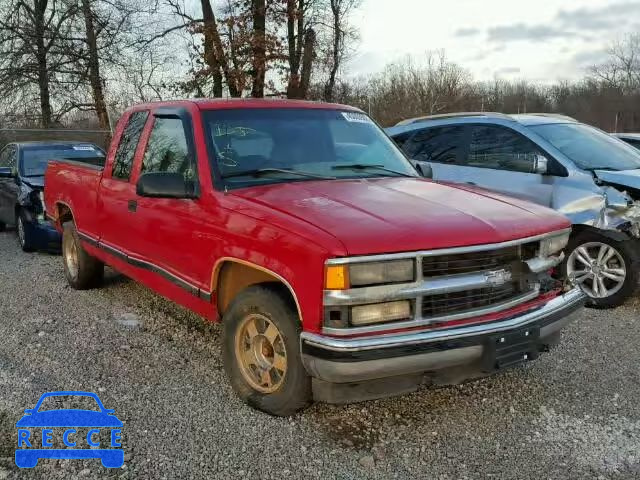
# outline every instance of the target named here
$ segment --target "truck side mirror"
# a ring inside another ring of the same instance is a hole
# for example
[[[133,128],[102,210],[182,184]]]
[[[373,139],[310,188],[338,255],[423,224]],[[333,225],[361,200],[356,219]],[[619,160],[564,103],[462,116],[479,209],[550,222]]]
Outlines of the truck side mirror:
[[[196,187],[194,182],[185,179],[184,175],[180,173],[164,172],[154,172],[141,175],[136,185],[136,194],[142,197],[161,198],[171,198],[182,199],[197,198]]]
[[[9,167],[0,167],[0,178],[13,178],[14,176],[14,174],[11,168]]]
[[[549,166],[549,161],[544,155],[536,154],[534,161],[534,173],[544,175],[548,174]]]

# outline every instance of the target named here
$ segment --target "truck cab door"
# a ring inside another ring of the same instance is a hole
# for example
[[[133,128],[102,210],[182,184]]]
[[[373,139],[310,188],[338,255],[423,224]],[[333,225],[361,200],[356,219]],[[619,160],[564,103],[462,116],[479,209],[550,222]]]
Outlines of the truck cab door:
[[[150,269],[170,282],[194,293],[200,290],[210,292],[212,260],[212,242],[217,239],[211,232],[213,228],[211,214],[200,194],[200,175],[195,146],[191,114],[184,109],[163,108],[153,113],[152,120],[153,124],[142,156],[139,179],[148,174],[180,174],[185,182],[194,185],[194,194],[184,198],[164,198],[160,195],[150,196],[136,194],[132,198],[136,204],[135,222],[131,225],[136,240],[134,256],[143,261],[140,267]]]

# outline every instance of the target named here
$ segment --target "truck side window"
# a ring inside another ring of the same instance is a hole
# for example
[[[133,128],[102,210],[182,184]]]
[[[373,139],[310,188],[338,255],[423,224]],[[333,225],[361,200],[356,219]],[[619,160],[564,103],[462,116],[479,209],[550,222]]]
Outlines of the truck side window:
[[[115,155],[115,160],[112,175],[113,178],[117,178],[125,180],[129,180],[135,154],[140,137],[149,114],[149,111],[139,111],[133,113],[130,117],[121,137],[118,148]]]
[[[455,164],[459,163],[460,152],[463,150],[465,141],[465,128],[462,126],[446,126],[425,129],[417,132],[414,136],[404,143],[402,148],[410,159],[421,161],[444,163]]]
[[[179,118],[171,118],[157,117],[155,121],[148,143],[144,157],[142,167],[142,173],[159,172],[163,172],[182,173],[186,179],[196,179],[195,167],[189,155],[187,140],[183,123]]]
[[[465,165],[468,166],[520,172],[525,173],[534,173],[536,155],[542,152],[530,141],[523,136],[510,129],[497,126],[477,125],[472,127],[471,142],[468,157]]]

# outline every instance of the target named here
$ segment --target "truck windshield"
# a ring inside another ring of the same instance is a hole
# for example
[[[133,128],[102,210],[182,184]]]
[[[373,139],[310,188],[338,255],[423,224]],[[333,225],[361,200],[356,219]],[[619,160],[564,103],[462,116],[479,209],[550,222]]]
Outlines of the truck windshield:
[[[203,114],[208,136],[214,151],[216,168],[229,189],[261,184],[346,178],[409,176],[418,176],[414,168],[398,149],[371,119],[362,113],[335,110],[276,108],[252,109],[207,110]]]
[[[83,161],[101,166],[104,165],[105,154],[102,150],[95,146],[90,144],[83,145],[60,145],[26,146],[21,149],[21,175],[25,177],[33,177],[44,176],[47,165],[50,160],[59,159],[65,159]]]
[[[580,168],[587,170],[605,169],[618,171],[640,169],[640,153],[632,147],[598,129],[582,124],[550,124],[529,127],[563,153]]]

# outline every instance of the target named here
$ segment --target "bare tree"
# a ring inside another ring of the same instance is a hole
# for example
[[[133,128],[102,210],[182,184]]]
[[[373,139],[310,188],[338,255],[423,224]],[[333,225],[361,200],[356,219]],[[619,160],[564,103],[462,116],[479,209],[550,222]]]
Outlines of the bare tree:
[[[308,0],[286,0],[285,16],[286,16],[288,78],[287,91],[287,98],[306,98],[315,57],[316,35],[311,22],[313,4]]]
[[[40,106],[41,126],[48,127],[54,122],[54,109],[52,99],[52,88],[55,83],[64,83],[63,77],[69,73],[66,69],[70,63],[66,55],[65,41],[71,28],[70,21],[77,12],[77,6],[72,2],[61,0],[6,0],[0,11],[0,95],[14,95],[16,90],[27,90],[33,87],[37,88]]]
[[[103,80],[100,70],[100,63],[97,34],[94,22],[94,14],[90,0],[81,0],[82,12],[85,28],[85,34],[87,49],[87,63],[88,77],[92,92],[94,101],[95,109],[100,128],[105,130],[110,128],[109,116],[105,99],[103,88]]]
[[[330,102],[334,100],[334,90],[338,73],[344,61],[352,51],[350,43],[356,41],[358,36],[356,31],[349,24],[349,18],[353,11],[358,8],[360,4],[360,0],[329,0],[330,20],[328,24],[331,39],[330,46],[327,56],[328,72],[328,77],[325,83],[323,99]]]
[[[267,58],[267,37],[266,30],[267,4],[266,0],[251,0],[251,8],[253,28],[252,42],[253,64],[253,82],[251,96],[257,98],[264,97],[265,81]]]
[[[592,77],[602,82],[609,87],[617,88],[624,93],[630,93],[640,91],[640,33],[636,33],[629,35],[622,40],[615,43],[608,48],[608,59],[604,63],[593,66],[590,70]]]

